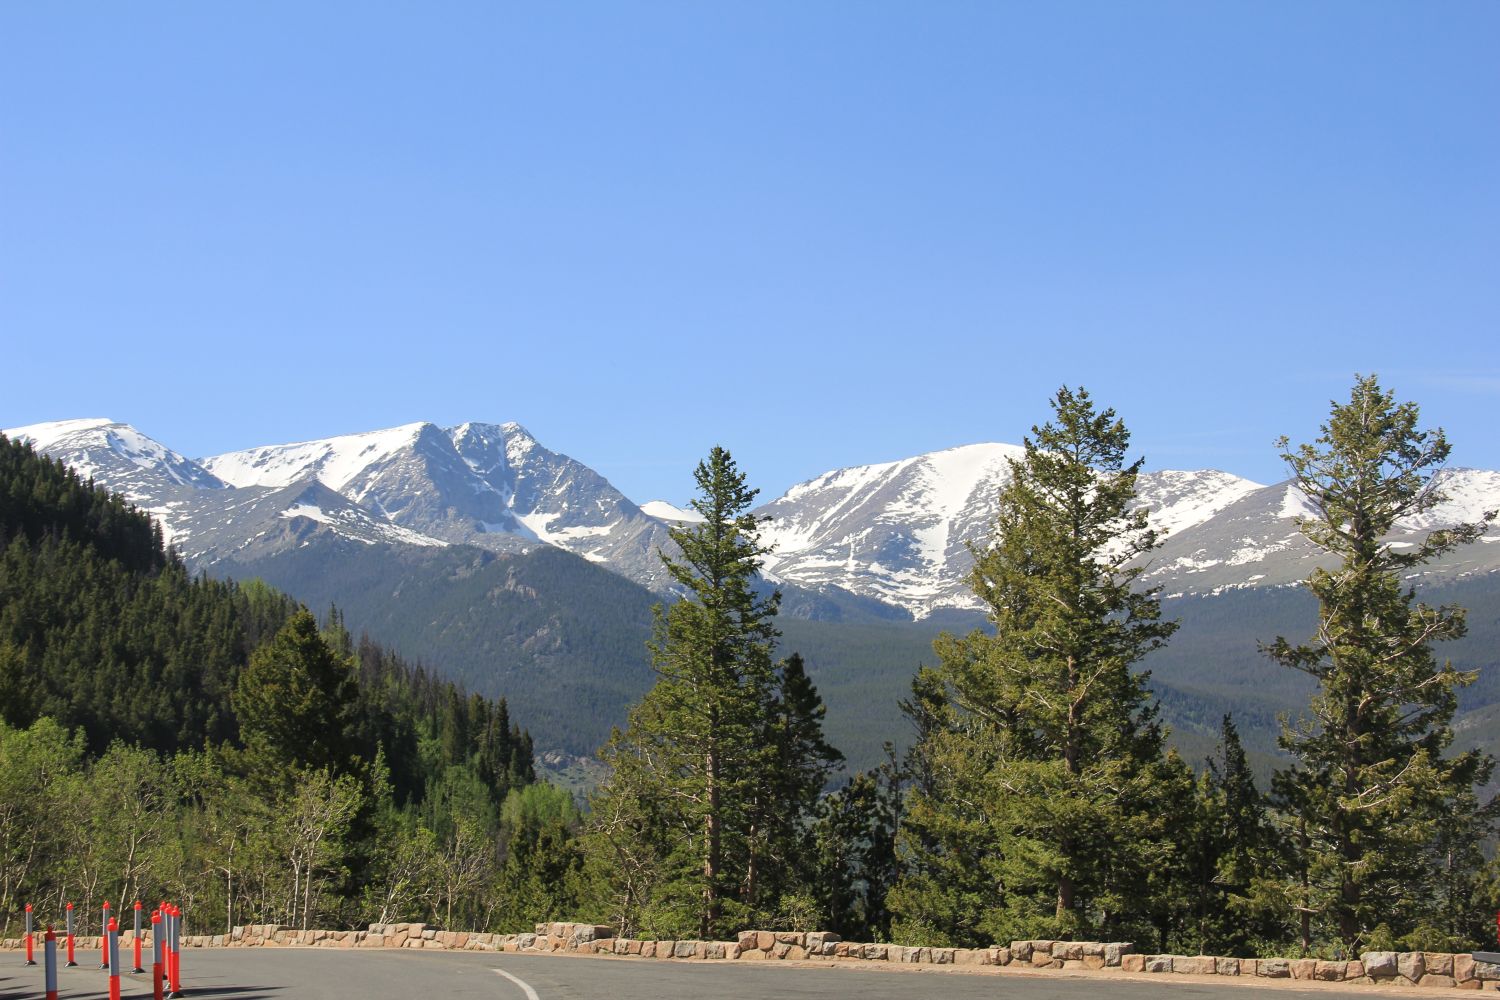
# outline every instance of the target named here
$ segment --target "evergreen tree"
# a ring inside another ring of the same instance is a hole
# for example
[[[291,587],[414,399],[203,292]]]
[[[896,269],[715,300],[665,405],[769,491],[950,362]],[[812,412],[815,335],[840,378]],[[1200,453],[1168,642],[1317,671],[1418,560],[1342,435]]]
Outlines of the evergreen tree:
[[[753,585],[763,553],[756,519],[749,511],[755,495],[727,451],[717,446],[695,472],[699,494],[691,503],[702,523],[671,531],[681,555],[662,559],[684,596],[667,608],[657,607],[650,649],[659,680],[630,714],[628,730],[616,733],[600,754],[613,770],[610,781],[595,798],[591,826],[592,857],[604,869],[609,912],[622,926],[706,938],[723,935],[766,908],[765,863],[811,808],[808,789],[834,758],[821,737],[821,706],[798,664],[777,669],[773,659],[779,592],[761,597]],[[792,760],[779,749],[784,740],[813,758]]]
[[[239,721],[241,734],[254,760],[277,769],[301,768],[347,770],[351,762],[356,690],[352,662],[336,653],[323,638],[311,613],[300,610],[268,644],[255,651],[239,678],[232,704]]]
[[[1176,625],[1161,620],[1155,591],[1136,591],[1137,559],[1158,544],[1144,510],[1133,507],[1140,460],[1126,464],[1129,434],[1112,410],[1098,411],[1086,391],[1063,388],[1053,397],[1054,420],[1033,430],[1000,495],[995,543],[977,552],[970,584],[987,607],[994,632],[942,637],[935,645],[940,666],[918,678],[913,706],[927,731],[917,748],[918,770],[931,778],[914,786],[904,842],[917,874],[894,895],[904,934],[931,930],[932,896],[955,889],[941,874],[957,870],[983,877],[939,910],[980,915],[976,928],[953,927],[950,940],[996,939],[1124,930],[1147,913],[1149,873],[1166,857],[1166,804],[1158,793],[1186,770],[1162,756],[1163,738],[1143,675],[1131,665],[1164,642]]]
[[[1317,568],[1305,583],[1320,602],[1317,635],[1297,646],[1280,637],[1265,649],[1280,664],[1307,673],[1319,683],[1307,718],[1284,726],[1281,744],[1296,763],[1276,775],[1274,788],[1299,831],[1301,877],[1289,889],[1304,919],[1304,949],[1322,932],[1352,955],[1373,938],[1399,937],[1433,918],[1430,867],[1437,840],[1447,837],[1454,862],[1469,853],[1452,847],[1453,838],[1468,845],[1483,842],[1488,822],[1471,791],[1489,777],[1494,761],[1479,750],[1447,759],[1457,689],[1475,679],[1435,660],[1431,644],[1464,634],[1464,613],[1460,608],[1423,606],[1404,579],[1416,568],[1478,537],[1483,524],[1465,524],[1433,531],[1411,548],[1397,548],[1385,540],[1398,520],[1418,518],[1444,500],[1436,474],[1451,450],[1442,432],[1418,430],[1418,407],[1400,403],[1372,377],[1358,377],[1346,404],[1335,403],[1316,443],[1291,448],[1284,437],[1277,446],[1313,513],[1300,524],[1304,535],[1338,561],[1332,568]]]

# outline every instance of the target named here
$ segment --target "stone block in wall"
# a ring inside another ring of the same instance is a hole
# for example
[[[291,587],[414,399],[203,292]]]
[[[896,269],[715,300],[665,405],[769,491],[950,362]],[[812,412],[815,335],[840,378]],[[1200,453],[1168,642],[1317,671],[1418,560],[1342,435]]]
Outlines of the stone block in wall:
[[[1061,968],[1061,960],[1054,959],[1048,951],[1033,948],[1030,964],[1035,968]]]
[[[738,949],[738,942],[730,942],[714,941],[712,942],[704,942],[702,948],[702,958],[716,960],[724,960],[728,953],[728,949]]]
[[[976,949],[963,948],[954,950],[953,964],[963,966],[991,965],[990,953],[988,949]]]
[[[1122,963],[1123,956],[1131,951],[1133,947],[1130,943],[1113,942],[1102,945],[1102,956],[1107,967],[1119,967]]]
[[[1083,957],[1104,957],[1104,952],[1106,947],[1105,943],[1099,942],[1084,942],[1081,946],[1083,950]]]
[[[1215,975],[1215,959],[1207,956],[1174,956],[1172,962],[1172,971],[1181,974]]]
[[[1012,951],[1009,947],[1002,947],[994,949],[994,964],[998,966],[1007,966],[1011,964],[1014,959]]]
[[[660,959],[674,958],[676,941],[666,940],[656,942],[656,957]]]
[[[1064,961],[1076,961],[1081,960],[1084,954],[1084,945],[1080,942],[1055,942],[1050,950],[1052,958]]]
[[[1471,954],[1455,954],[1453,958],[1453,975],[1456,981],[1460,983],[1476,979],[1475,970],[1475,961]]]
[[[862,946],[860,953],[857,957],[872,961],[894,961],[891,954],[899,947],[885,944],[868,943]]]
[[[1399,974],[1397,959],[1397,953],[1392,951],[1373,951],[1363,953],[1361,957],[1365,970],[1365,974],[1374,978],[1391,978]]]
[[[1426,972],[1424,952],[1404,952],[1397,955],[1397,963],[1399,974],[1413,983],[1417,983]]]
[[[1427,973],[1422,978],[1417,985],[1424,987],[1453,987],[1457,985],[1456,981],[1452,976]]]
[[[1368,979],[1363,963],[1356,960],[1347,962],[1344,977],[1345,981]]]
[[[1333,982],[1341,982],[1345,976],[1345,963],[1341,961],[1328,961],[1320,960],[1315,963],[1313,979],[1320,981]]]
[[[1032,949],[1030,941],[1013,941],[1010,945],[1013,961],[1022,962],[1029,962],[1032,956]]]
[[[774,933],[776,943],[800,946],[805,946],[806,934],[801,932],[782,931]]]
[[[1500,963],[1493,963],[1474,960],[1474,970],[1475,978],[1487,982],[1500,980]]]
[[[792,944],[788,945],[780,945],[777,947],[785,947],[787,950],[783,958],[790,961],[801,961],[806,960],[809,956],[807,949],[799,945]]]
[[[639,954],[644,958],[652,958],[656,956],[658,942],[652,941],[642,941]]]
[[[1288,959],[1276,958],[1270,959],[1261,959],[1257,961],[1256,972],[1257,977],[1272,978],[1289,978],[1291,974],[1291,963]]]
[[[1450,953],[1443,953],[1423,952],[1426,975],[1452,976],[1454,955]]]
[[[1145,971],[1146,961],[1146,955],[1123,955],[1121,961],[1121,970],[1128,973],[1140,973]]]
[[[776,936],[774,932],[768,931],[756,931],[756,946],[760,951],[771,952],[776,942]]]
[[[1303,980],[1311,980],[1315,977],[1317,966],[1317,961],[1312,959],[1300,959],[1289,962],[1292,979]]]
[[[1147,955],[1145,959],[1143,972],[1152,973],[1169,973],[1173,971],[1174,960],[1172,955]]]
[[[816,931],[806,933],[805,945],[810,955],[831,955],[835,952],[833,946],[840,941],[840,936],[832,932],[822,931]]]
[[[1085,971],[1088,967],[1084,960],[1054,960],[1060,962],[1061,966],[1064,971]]]

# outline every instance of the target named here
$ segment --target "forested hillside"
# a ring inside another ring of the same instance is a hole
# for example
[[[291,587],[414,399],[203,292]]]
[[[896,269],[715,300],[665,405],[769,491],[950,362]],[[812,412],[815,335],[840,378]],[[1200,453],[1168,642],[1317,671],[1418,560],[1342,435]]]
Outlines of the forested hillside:
[[[72,900],[86,916],[104,899],[169,896],[187,901],[197,928],[216,931],[236,922],[270,921],[306,925],[412,918],[466,926],[521,926],[549,908],[538,843],[555,843],[577,816],[567,796],[533,784],[532,737],[511,720],[506,702],[470,694],[368,639],[354,640],[337,609],[318,621],[294,600],[255,580],[241,585],[190,576],[145,515],[24,445],[0,439],[0,912],[8,922],[23,899],[53,910]],[[503,912],[492,889],[503,881],[525,889],[507,894],[516,909]]]

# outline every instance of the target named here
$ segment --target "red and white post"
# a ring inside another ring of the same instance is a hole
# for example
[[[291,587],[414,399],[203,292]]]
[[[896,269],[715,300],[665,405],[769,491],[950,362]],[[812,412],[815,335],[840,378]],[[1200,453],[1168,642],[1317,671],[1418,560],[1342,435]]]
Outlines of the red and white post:
[[[159,909],[153,913],[151,920],[153,939],[153,964],[152,968],[153,984],[153,1000],[164,1000],[164,981],[163,958],[164,953],[162,913]]]
[[[58,983],[57,952],[56,937],[50,923],[46,928],[44,943],[45,987],[45,994],[46,1000],[58,1000]]]
[[[33,906],[28,902],[24,907],[25,917],[25,936],[26,940],[25,947],[26,954],[25,965],[32,966],[36,964],[33,953],[34,942],[33,921]]]
[[[180,977],[181,969],[181,909],[173,904],[170,908],[171,920],[171,925],[169,933],[170,951],[169,955],[170,987],[169,998],[180,998],[183,994]]]
[[[110,969],[110,962],[108,946],[108,928],[111,922],[110,911],[110,905],[108,901],[104,901],[102,905],[101,928],[101,960],[100,969]]]
[[[141,940],[142,930],[142,904],[138,899],[134,904],[133,950],[134,964],[131,974],[140,974],[145,971],[141,963],[142,951],[142,944]]]
[[[109,1000],[120,1000],[121,996],[118,945],[118,923],[112,919],[107,926],[106,938],[109,973]]]
[[[67,967],[76,967],[75,954],[74,905],[71,901],[66,906],[66,940],[67,956],[66,963]]]

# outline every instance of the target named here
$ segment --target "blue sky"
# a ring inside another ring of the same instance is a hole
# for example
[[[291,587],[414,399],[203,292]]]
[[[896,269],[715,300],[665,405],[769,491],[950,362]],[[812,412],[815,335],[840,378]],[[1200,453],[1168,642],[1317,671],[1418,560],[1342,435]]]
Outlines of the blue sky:
[[[1110,3],[192,3],[0,4],[0,427],[74,416],[113,416],[192,456],[424,420],[519,420],[549,446],[593,465],[636,500],[688,497],[693,463],[721,442],[768,495],[824,470],[984,440],[1019,441],[1059,384],[1082,384],[1123,415],[1151,468],[1216,467],[1269,482],[1283,477],[1271,441],[1307,439],[1356,372],[1375,372],[1450,434],[1456,464],[1500,468],[1495,418],[1500,388],[1500,7],[1492,3]]]

